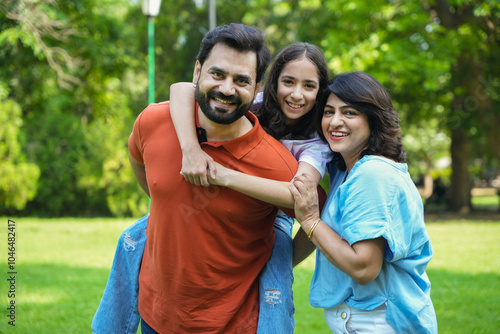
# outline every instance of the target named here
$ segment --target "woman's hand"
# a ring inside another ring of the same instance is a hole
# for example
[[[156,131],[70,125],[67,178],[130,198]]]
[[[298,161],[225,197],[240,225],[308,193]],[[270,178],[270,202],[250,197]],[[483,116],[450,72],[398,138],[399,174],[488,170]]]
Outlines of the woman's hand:
[[[210,185],[209,178],[214,179],[216,178],[216,169],[214,160],[198,146],[194,146],[191,150],[187,151],[183,151],[182,166],[181,173],[186,180],[191,183],[198,186],[200,185],[207,187]]]
[[[294,208],[297,221],[301,224],[305,231],[307,231],[309,227],[320,219],[320,215],[318,201],[317,185],[311,177],[305,174],[302,174],[294,178],[290,184],[290,190],[294,199]]]

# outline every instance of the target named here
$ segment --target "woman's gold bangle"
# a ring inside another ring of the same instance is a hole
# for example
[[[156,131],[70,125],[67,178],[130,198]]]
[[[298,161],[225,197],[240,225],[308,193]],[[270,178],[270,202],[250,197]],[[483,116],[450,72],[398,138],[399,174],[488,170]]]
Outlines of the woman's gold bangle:
[[[319,220],[314,223],[309,230],[307,234],[308,239],[310,240],[313,232],[314,230],[321,220],[320,218]]]

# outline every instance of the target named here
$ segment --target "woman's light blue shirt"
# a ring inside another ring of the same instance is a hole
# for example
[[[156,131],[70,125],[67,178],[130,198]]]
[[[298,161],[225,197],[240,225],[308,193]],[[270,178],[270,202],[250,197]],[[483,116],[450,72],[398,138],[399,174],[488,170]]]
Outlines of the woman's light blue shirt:
[[[425,271],[433,253],[424,222],[422,200],[408,172],[407,165],[377,156],[365,156],[357,162],[348,175],[346,171],[340,172],[332,164],[328,165],[331,182],[331,187],[321,217],[329,226],[351,245],[358,241],[383,237],[387,241],[383,265],[379,276],[367,285],[360,285],[346,274],[335,267],[321,252],[317,252],[316,267],[311,285],[310,302],[312,306],[323,308],[335,307],[343,302],[352,307],[360,309],[371,310],[387,301],[387,320],[398,333],[437,333],[437,323],[434,309],[430,296],[430,283]]]

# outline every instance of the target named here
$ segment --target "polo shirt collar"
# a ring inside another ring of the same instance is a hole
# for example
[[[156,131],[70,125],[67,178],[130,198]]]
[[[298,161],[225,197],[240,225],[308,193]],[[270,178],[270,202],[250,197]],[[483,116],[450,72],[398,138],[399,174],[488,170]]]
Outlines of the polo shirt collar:
[[[247,117],[253,125],[252,129],[244,135],[229,141],[201,141],[199,145],[206,145],[216,147],[223,147],[238,160],[242,158],[254,148],[264,137],[266,133],[265,132],[260,125],[258,118],[249,110],[243,117]],[[205,129],[201,128],[199,124],[198,115],[197,111],[199,107],[198,102],[195,105],[195,115],[197,132],[199,141],[205,132]],[[206,140],[206,135],[204,139]]]

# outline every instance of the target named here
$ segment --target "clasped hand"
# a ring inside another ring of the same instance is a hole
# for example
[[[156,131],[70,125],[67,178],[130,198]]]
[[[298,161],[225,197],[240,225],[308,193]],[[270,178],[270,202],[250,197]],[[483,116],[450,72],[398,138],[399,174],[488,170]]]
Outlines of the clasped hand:
[[[307,224],[311,224],[317,221],[320,217],[318,198],[317,186],[311,177],[306,174],[302,174],[295,177],[291,182],[289,187],[294,199],[294,208],[296,219],[302,225]]]
[[[197,152],[189,154],[183,154],[182,163],[182,168],[180,173],[186,180],[194,185],[207,187],[211,185],[225,185],[229,175],[229,170],[215,161],[206,153],[200,149]]]

